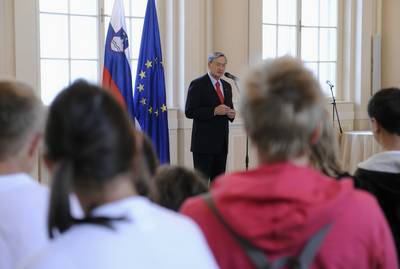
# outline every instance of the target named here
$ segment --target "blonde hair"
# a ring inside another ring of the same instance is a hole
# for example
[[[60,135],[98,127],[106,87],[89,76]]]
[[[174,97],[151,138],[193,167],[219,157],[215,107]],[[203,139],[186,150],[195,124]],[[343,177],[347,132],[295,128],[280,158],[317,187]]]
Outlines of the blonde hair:
[[[321,88],[318,82],[311,72],[299,61],[291,57],[286,56],[278,59],[265,61],[262,65],[253,69],[246,82],[246,90],[242,99],[241,110],[247,132],[265,161],[272,162],[282,161],[302,155],[309,150],[310,146],[311,137],[317,125],[321,119],[321,113],[323,108]]]
[[[0,81],[0,160],[4,160],[14,156],[19,152],[28,141],[29,135],[43,127],[43,119],[42,115],[43,109],[41,101],[37,97],[31,87],[23,83],[9,80]]]
[[[339,161],[339,151],[338,140],[335,133],[332,122],[329,118],[329,113],[325,110],[323,112],[323,118],[321,122],[321,130],[319,139],[316,144],[311,146],[311,152],[310,159],[311,165],[326,175],[338,178],[345,174]]]

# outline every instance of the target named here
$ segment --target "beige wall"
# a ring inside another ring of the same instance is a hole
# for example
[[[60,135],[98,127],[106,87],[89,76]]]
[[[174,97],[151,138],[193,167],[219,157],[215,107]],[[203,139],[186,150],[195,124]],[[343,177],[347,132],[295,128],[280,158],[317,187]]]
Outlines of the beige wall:
[[[206,57],[208,53],[218,50],[224,51],[228,57],[227,71],[241,76],[249,63],[254,63],[260,56],[261,27],[255,26],[260,19],[261,0],[159,0],[158,9],[166,69],[168,104],[171,108],[169,113],[171,158],[172,162],[192,167],[192,156],[189,149],[191,134],[191,120],[185,119],[183,111],[188,86],[191,80],[205,73],[207,69]],[[344,102],[339,103],[339,111],[345,130],[369,128],[365,110],[366,104],[371,93],[370,83],[371,55],[371,38],[374,33],[382,31],[382,86],[400,85],[400,77],[396,73],[400,68],[400,36],[396,31],[400,22],[400,18],[397,13],[400,9],[400,0],[343,0],[352,18],[345,26],[344,35],[350,35],[349,43],[344,44],[344,55],[348,55],[348,63],[349,70],[345,70],[345,74],[349,74],[348,78],[343,78],[349,90]],[[25,81],[34,86],[38,85],[38,55],[37,21],[35,10],[36,0],[0,0],[0,76],[12,76]],[[228,170],[244,169],[245,135],[240,117],[231,125],[230,146],[228,160]],[[256,164],[254,153],[251,149],[251,166]],[[234,99],[237,108],[238,94],[234,90]],[[382,9],[376,7],[382,2]]]
[[[15,77],[15,73],[14,40],[14,13],[13,0],[0,0],[0,77]]]
[[[393,86],[400,87],[400,33],[399,29],[400,23],[400,0],[383,0],[382,3],[382,87],[391,87]]]
[[[228,64],[227,69],[234,74],[239,74],[242,70],[242,69],[248,65],[248,45],[249,41],[248,36],[248,0],[216,0],[214,3],[214,16],[213,49],[216,51],[222,51],[228,55]]]
[[[166,9],[174,10],[173,17],[166,17],[163,23],[167,24],[169,19],[171,25],[169,31],[163,30],[164,36],[172,34],[177,37],[170,43],[170,47],[164,45],[169,51],[164,54],[171,55],[171,60],[176,66],[180,65],[180,61],[186,61],[186,66],[189,70],[173,70],[187,73],[182,80],[181,88],[185,88],[191,77],[195,77],[206,69],[204,58],[207,53],[212,50],[224,50],[229,57],[229,71],[239,74],[248,62],[248,0],[208,0],[204,1],[190,0],[167,0]],[[400,0],[384,0],[382,4],[382,22],[381,26],[382,36],[382,87],[400,86],[400,77],[398,73],[400,66],[400,35],[397,30],[400,23]],[[15,66],[14,0],[0,0],[0,76],[16,76]],[[184,102],[185,94],[174,95],[173,105],[179,107]],[[186,52],[182,54],[183,60],[176,56],[179,50],[187,48]],[[182,6],[187,15],[181,19],[179,13]],[[179,81],[179,77],[174,72],[172,81]],[[182,41],[180,36],[182,31],[186,33]],[[171,84],[171,88],[177,88],[176,83]]]

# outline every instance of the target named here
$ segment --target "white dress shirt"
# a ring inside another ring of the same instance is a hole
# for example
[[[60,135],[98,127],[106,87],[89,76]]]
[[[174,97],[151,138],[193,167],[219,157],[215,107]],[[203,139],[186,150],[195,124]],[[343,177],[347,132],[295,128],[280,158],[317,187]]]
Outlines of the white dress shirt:
[[[218,82],[219,82],[222,95],[225,97],[224,94],[224,90],[223,85],[221,79],[217,80],[208,72],[208,75],[212,83],[215,90],[216,90],[216,85],[214,85]]]
[[[216,263],[198,226],[188,218],[154,204],[146,198],[137,196],[128,198],[104,205],[92,211],[94,216],[125,217],[127,220],[117,220],[112,222],[114,229],[94,224],[77,224],[51,242],[43,251],[25,262],[21,267],[42,269],[83,268],[109,269],[130,268],[197,269],[218,268]]]
[[[49,195],[48,189],[35,181],[27,174],[21,173],[16,174],[0,175],[0,269],[14,269],[19,261],[31,255],[46,245],[47,241],[47,211]]]

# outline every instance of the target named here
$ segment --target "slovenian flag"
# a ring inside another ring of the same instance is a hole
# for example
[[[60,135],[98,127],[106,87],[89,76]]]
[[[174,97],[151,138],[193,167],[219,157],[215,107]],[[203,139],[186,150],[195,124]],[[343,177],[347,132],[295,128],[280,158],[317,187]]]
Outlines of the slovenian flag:
[[[103,77],[102,83],[103,87],[110,90],[124,108],[126,108],[133,122],[135,122],[133,99],[132,80],[130,61],[129,45],[126,25],[125,20],[124,9],[122,0],[115,0],[106,39],[104,60]]]

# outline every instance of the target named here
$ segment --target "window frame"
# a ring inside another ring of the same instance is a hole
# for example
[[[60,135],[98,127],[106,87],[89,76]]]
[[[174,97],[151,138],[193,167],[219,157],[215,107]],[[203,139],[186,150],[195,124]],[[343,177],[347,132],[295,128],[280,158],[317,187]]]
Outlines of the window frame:
[[[287,25],[278,22],[276,24],[270,23],[264,23],[263,18],[263,0],[251,0],[249,3],[249,37],[250,35],[249,46],[250,53],[249,57],[250,64],[257,62],[263,59],[263,25],[272,25],[276,26],[276,48],[278,41],[278,27]],[[338,11],[337,22],[337,29],[336,68],[336,72],[335,99],[342,101],[349,95],[344,92],[343,77],[344,63],[343,52],[344,4],[344,0],[338,0],[337,13]],[[301,36],[302,38],[301,30],[305,28],[321,29],[322,28],[332,28],[330,27],[319,26],[321,25],[311,27],[302,25],[301,17],[302,15],[302,0],[297,0],[296,20],[296,40],[297,44],[295,57],[300,59],[301,55]],[[325,62],[318,59],[319,60],[314,62],[319,64]],[[276,11],[278,20],[278,7],[279,3],[277,3]],[[321,87],[326,87],[328,86],[321,82]],[[330,99],[330,94],[326,96]],[[260,38],[256,36],[260,34]],[[276,50],[276,56],[278,53]],[[256,44],[258,42],[261,44]]]
[[[101,85],[104,62],[104,49],[107,31],[110,23],[106,24],[111,16],[112,6],[109,14],[105,12],[106,8],[105,4],[105,0],[96,0],[96,14],[92,14],[90,15],[71,12],[70,1],[68,0],[68,8],[67,12],[62,12],[40,11],[40,0],[35,0],[35,6],[34,10],[35,14],[36,29],[35,34],[37,35],[35,39],[36,41],[37,61],[35,70],[37,70],[36,88],[38,89],[38,95],[42,98],[42,60],[60,60],[68,62],[68,85],[73,82],[72,79],[72,64],[74,60],[92,61],[97,63],[97,83]],[[42,57],[40,49],[40,18],[41,14],[58,15],[66,16],[67,18],[68,31],[67,35],[68,49],[68,53],[67,57]],[[86,18],[96,18],[96,23],[97,39],[96,43],[98,48],[97,54],[95,59],[76,59],[72,57],[71,52],[71,30],[71,17],[78,16]],[[133,0],[129,0],[129,6],[124,6],[125,12],[125,20],[127,27],[130,32],[128,33],[130,45],[130,61],[132,73],[132,82],[133,88],[136,75],[136,66],[133,66],[134,63],[137,63],[139,55],[134,56],[132,44],[133,37],[130,35],[134,32],[132,31],[133,19],[144,21],[145,14],[141,16],[130,14],[132,2]],[[140,49],[140,42],[137,47]],[[137,39],[141,41],[141,36]],[[16,8],[20,7],[18,3]]]

